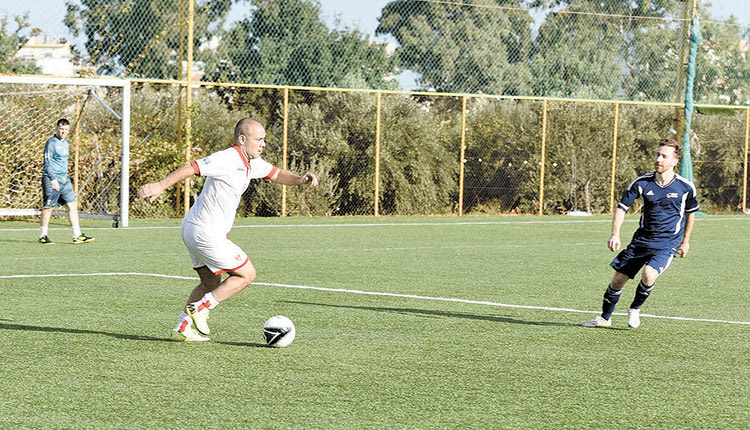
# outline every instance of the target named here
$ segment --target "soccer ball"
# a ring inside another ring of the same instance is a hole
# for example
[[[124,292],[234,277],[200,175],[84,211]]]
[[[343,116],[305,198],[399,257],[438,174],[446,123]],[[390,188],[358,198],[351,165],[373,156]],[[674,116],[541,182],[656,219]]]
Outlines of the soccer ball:
[[[264,323],[263,330],[263,335],[266,342],[269,346],[276,347],[285,347],[291,344],[295,337],[296,333],[295,327],[292,321],[284,316],[278,315],[270,318]]]

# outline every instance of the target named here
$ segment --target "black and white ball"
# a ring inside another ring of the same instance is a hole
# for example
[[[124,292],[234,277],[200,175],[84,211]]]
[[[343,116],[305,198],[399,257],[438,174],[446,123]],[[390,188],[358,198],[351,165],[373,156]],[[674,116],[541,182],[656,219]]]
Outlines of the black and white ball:
[[[291,344],[295,337],[296,333],[295,327],[292,321],[284,316],[278,315],[270,318],[264,323],[263,330],[263,335],[267,344],[272,347],[285,347]]]

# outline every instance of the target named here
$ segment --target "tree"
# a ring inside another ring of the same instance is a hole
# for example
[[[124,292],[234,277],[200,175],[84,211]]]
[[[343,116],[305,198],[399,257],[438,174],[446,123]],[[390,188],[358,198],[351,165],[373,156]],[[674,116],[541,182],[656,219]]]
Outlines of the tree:
[[[81,5],[67,1],[67,12],[64,22],[76,38],[82,32],[86,35],[85,47],[92,64],[98,66],[98,74],[118,74],[134,77],[161,78],[176,78],[179,70],[179,51],[186,45],[187,7],[183,0],[81,0]],[[209,26],[222,21],[231,6],[231,0],[198,0],[196,5],[194,42],[196,46],[209,35]]]
[[[22,31],[28,27],[28,14],[15,17],[16,28],[11,34],[9,31],[7,17],[0,18],[0,73],[23,74],[33,74],[39,71],[38,67],[33,64],[26,63],[16,55],[21,45],[26,42],[27,38],[21,35]]]
[[[670,101],[678,73],[680,50],[678,35],[679,29],[669,25],[667,19],[673,16],[678,3],[674,0],[611,0],[603,2],[596,0],[536,0],[531,5],[541,9],[555,8],[555,12],[549,14],[539,30],[539,34],[535,41],[532,57],[532,68],[534,72],[534,92],[538,95],[574,96],[578,97],[643,99]]]
[[[699,48],[696,67],[697,71],[695,82],[695,101],[703,103],[717,103],[739,105],[747,105],[750,101],[750,46],[747,42],[750,38],[750,28],[742,30],[733,17],[725,23],[710,22],[707,18],[702,26],[703,42]]]
[[[367,36],[356,29],[329,29],[321,19],[320,2],[308,0],[253,0],[254,8],[252,15],[235,24],[223,38],[219,51],[225,53],[233,66],[232,72],[240,81],[261,84],[340,87],[345,82],[362,82],[366,88],[394,89],[397,85],[388,79],[396,72],[394,61],[387,53],[384,45],[371,44]]]
[[[456,92],[502,94],[527,94],[529,73],[527,65],[531,36],[531,18],[526,10],[513,10],[508,8],[522,6],[522,0],[494,0],[491,5],[460,4],[451,2],[434,2],[391,1],[383,10],[376,34],[392,34],[401,45],[396,51],[401,66],[422,74],[419,83],[423,89],[431,89],[440,92]]]

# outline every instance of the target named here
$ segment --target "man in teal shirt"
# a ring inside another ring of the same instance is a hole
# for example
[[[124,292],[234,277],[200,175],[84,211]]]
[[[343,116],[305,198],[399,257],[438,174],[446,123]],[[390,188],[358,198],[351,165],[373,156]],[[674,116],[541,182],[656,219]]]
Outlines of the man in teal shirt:
[[[66,138],[70,130],[69,120],[63,118],[57,121],[54,136],[47,140],[44,151],[44,163],[42,179],[43,197],[43,208],[41,212],[41,222],[39,243],[46,244],[55,244],[48,236],[48,228],[53,208],[66,204],[68,208],[69,221],[73,231],[73,244],[80,244],[94,241],[94,237],[88,237],[82,233],[80,227],[75,193],[68,174],[69,143]]]

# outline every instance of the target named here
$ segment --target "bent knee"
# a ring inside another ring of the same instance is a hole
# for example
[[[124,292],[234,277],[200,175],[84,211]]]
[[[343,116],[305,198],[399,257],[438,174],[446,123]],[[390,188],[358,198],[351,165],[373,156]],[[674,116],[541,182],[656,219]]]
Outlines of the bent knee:
[[[232,275],[241,278],[243,282],[243,287],[247,286],[253,282],[256,276],[256,271],[252,263],[248,262],[248,264],[244,266],[240,269],[232,273]]]
[[[656,281],[660,274],[656,269],[650,266],[645,266],[643,270],[642,276],[642,280],[645,285],[653,285]]]

